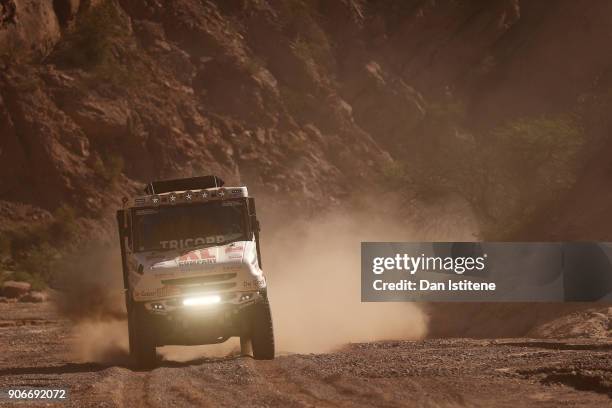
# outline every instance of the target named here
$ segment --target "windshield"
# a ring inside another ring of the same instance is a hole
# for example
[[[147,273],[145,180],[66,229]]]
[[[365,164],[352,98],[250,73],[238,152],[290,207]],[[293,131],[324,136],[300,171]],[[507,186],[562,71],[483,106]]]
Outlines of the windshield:
[[[199,205],[194,205],[140,209],[134,210],[134,250],[138,252],[189,248],[225,244],[237,240],[246,239],[246,218],[244,201],[234,200],[227,200]]]

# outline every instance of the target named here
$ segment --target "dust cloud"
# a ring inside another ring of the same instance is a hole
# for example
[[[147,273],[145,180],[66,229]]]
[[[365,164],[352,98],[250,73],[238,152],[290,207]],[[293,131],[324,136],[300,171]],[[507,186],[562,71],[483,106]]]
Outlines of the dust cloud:
[[[125,302],[122,277],[120,252],[118,246],[99,244],[84,248],[70,255],[58,265],[60,272],[53,283],[54,287],[62,292],[62,296],[57,300],[57,306],[61,314],[75,321],[100,320],[98,321],[121,320],[126,318]]]
[[[262,202],[260,214],[263,229],[261,238],[263,268],[267,274],[278,354],[320,352],[331,351],[351,342],[362,342],[389,339],[416,339],[424,337],[427,331],[427,315],[419,305],[411,303],[360,303],[360,242],[369,241],[473,240],[474,224],[464,215],[466,209],[448,204],[447,208],[431,208],[420,213],[419,217],[396,217],[400,213],[386,204],[383,212],[379,203],[376,209],[346,211],[340,208],[306,219]],[[115,248],[104,248],[91,257],[80,256],[79,274],[71,274],[69,295],[60,305],[60,310],[75,321],[73,333],[73,357],[81,361],[109,364],[121,364],[127,361],[128,351],[127,326],[122,288],[119,254]],[[175,361],[189,361],[204,357],[222,357],[239,353],[238,339],[231,339],[220,345],[190,347],[164,346],[158,350],[164,359]]]
[[[73,322],[71,337],[71,358],[81,362],[93,362],[107,364],[126,364],[128,360],[128,344],[127,319],[121,269],[120,251],[117,246],[97,244],[81,250],[62,261],[59,275],[53,285],[60,290],[62,295],[57,297],[56,304],[58,311]]]
[[[80,362],[93,362],[114,365],[125,365],[129,363],[129,346],[127,320],[98,320],[88,319],[82,321],[76,322],[72,329],[72,349],[71,357]]]
[[[475,238],[470,234],[474,229],[473,223],[463,215],[464,209],[454,206],[423,215],[416,219],[396,216],[402,211],[393,208],[393,204],[386,202],[368,210],[347,212],[341,209],[306,221],[294,221],[262,233],[262,263],[268,277],[270,297],[278,352],[328,352],[350,342],[361,342],[391,339],[416,339],[424,337],[427,331],[427,315],[420,306],[414,303],[361,303],[360,242],[367,241],[467,240]]]

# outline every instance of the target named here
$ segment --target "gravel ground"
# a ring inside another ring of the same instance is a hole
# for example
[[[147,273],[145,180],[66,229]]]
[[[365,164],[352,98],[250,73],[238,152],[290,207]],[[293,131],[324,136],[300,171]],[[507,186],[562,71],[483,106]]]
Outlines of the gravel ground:
[[[544,407],[612,407],[612,341],[603,339],[434,339],[419,341],[391,341],[348,345],[336,352],[327,354],[283,354],[273,361],[255,361],[248,357],[232,356],[214,359],[202,358],[184,362],[163,361],[159,368],[148,371],[135,370],[126,365],[108,365],[71,361],[69,346],[72,334],[70,323],[55,314],[49,304],[0,304],[0,389],[4,391],[12,387],[68,388],[70,397],[64,402],[46,402],[48,406],[155,407],[185,406],[224,407],[246,406],[251,407],[395,407],[399,406],[434,407],[505,407],[525,406]],[[0,406],[46,406],[43,402],[11,402],[0,398]]]

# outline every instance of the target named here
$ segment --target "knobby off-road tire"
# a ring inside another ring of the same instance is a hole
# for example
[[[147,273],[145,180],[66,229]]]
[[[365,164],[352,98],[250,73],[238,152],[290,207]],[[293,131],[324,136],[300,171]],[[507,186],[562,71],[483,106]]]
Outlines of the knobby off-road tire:
[[[137,305],[130,305],[128,315],[128,327],[129,337],[130,357],[134,364],[140,368],[154,368],[157,362],[156,347],[153,336],[150,329],[146,323],[146,317],[144,307]]]
[[[270,360],[275,358],[275,348],[272,319],[269,302],[266,299],[252,306],[250,320],[250,337],[253,355],[254,358],[258,360]]]

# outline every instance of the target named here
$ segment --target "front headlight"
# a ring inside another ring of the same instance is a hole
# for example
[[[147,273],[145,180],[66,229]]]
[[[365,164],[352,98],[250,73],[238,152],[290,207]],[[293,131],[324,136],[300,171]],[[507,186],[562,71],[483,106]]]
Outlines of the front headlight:
[[[182,301],[184,306],[197,306],[210,305],[218,303],[221,301],[221,297],[218,295],[212,295],[210,296],[202,296],[186,298]]]
[[[256,293],[254,292],[246,292],[248,293],[244,293],[239,297],[239,301],[242,302],[248,301],[253,299],[254,298]]]

